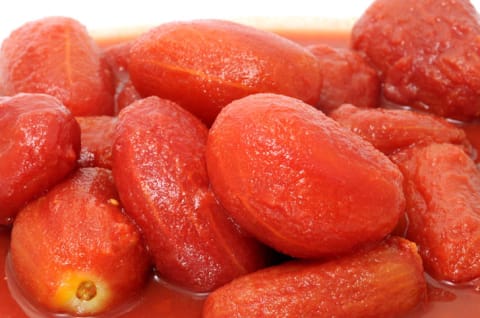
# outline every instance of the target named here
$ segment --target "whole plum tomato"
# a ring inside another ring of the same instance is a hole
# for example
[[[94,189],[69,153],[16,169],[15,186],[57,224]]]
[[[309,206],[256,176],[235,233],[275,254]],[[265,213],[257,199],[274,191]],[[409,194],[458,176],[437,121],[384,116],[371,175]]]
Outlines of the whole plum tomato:
[[[82,24],[73,19],[64,17],[49,17],[27,23],[12,32],[9,37],[4,40],[0,53],[0,81],[6,95],[11,95],[22,92],[37,93],[45,93],[55,96],[77,116],[96,115],[112,115],[114,110],[113,96],[114,92],[114,87],[111,73],[106,63],[100,56],[100,51]]]
[[[392,231],[404,209],[405,201],[403,194],[401,172],[387,157],[359,136],[343,127],[320,111],[297,99],[281,95],[264,93],[251,95],[235,101],[225,107],[220,113],[209,132],[206,154],[208,171],[212,187],[220,202],[240,225],[261,241],[281,252],[295,257],[316,258],[331,254],[345,253],[362,244],[380,240]]]
[[[201,119],[208,125],[212,123],[221,108],[233,100],[253,93],[264,92],[278,93],[298,98],[313,105],[317,104],[322,84],[322,78],[317,59],[306,48],[275,34],[232,22],[217,20],[196,20],[188,22],[178,22],[163,24],[151,30],[137,39],[131,48],[128,68],[133,83],[142,96],[155,95],[175,101]]]
[[[0,97],[0,224],[9,223],[21,207],[29,201],[57,183],[75,168],[80,149],[80,128],[70,111],[57,99],[51,96],[43,94],[19,94],[12,97]]]
[[[324,44],[317,44],[306,47],[318,58],[321,67],[321,71],[323,74],[323,84],[319,101],[317,107],[328,114],[333,110],[345,103],[350,103],[360,107],[377,107],[380,103],[380,81],[376,70],[371,66],[355,51],[345,48],[334,48]]]
[[[203,309],[203,318],[228,317],[282,317],[286,318],[309,317],[325,317],[348,318],[355,317],[372,318],[401,317],[425,301],[427,288],[423,271],[422,262],[414,243],[398,237],[392,237],[371,248],[358,250],[354,253],[327,261],[323,260],[295,260],[271,267],[243,276],[216,290],[208,296]]]
[[[140,294],[151,272],[151,262],[139,230],[129,217],[123,213],[110,170],[99,168],[82,168],[77,170],[68,178],[58,184],[43,196],[33,201],[20,211],[13,225],[11,239],[11,258],[12,278],[32,305],[38,305],[38,312],[65,313],[77,317],[97,314],[119,309]]]
[[[447,143],[438,144],[434,143],[426,146],[417,146],[409,148],[395,154],[392,158],[399,166],[405,177],[405,193],[407,205],[406,211],[409,221],[406,236],[417,244],[427,272],[439,280],[461,283],[465,283],[480,277],[480,251],[478,247],[480,243],[480,172],[472,159],[465,153],[461,147]]]
[[[380,72],[384,87],[383,92],[385,97],[395,103],[426,110],[442,116],[463,120],[467,120],[480,116],[480,42],[477,37],[480,32],[480,25],[477,12],[468,0],[447,1],[427,0],[376,0],[356,23],[352,31],[352,46],[367,58]]]
[[[401,148],[405,148],[414,144],[443,143],[443,142],[461,145],[465,148],[465,150],[473,155],[474,151],[463,130],[441,117],[430,114],[413,111],[405,109],[387,109],[381,108],[369,109],[361,108],[345,103],[329,114],[329,116],[373,144],[376,148],[385,153],[390,154]]]
[[[141,228],[154,261],[159,276],[169,282],[194,292],[205,292],[213,290],[237,277],[262,267],[267,263],[266,249],[254,239],[248,236],[227,216],[211,191],[207,174],[204,155],[208,131],[201,121],[174,102],[153,96],[135,102],[121,111],[119,117],[113,151],[113,173],[120,197],[127,212]]]

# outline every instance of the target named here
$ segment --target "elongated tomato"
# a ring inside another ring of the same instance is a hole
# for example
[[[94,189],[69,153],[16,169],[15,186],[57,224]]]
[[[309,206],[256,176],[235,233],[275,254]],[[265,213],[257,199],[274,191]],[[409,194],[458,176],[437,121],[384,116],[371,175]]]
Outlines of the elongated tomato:
[[[62,101],[72,112],[75,116],[98,115],[113,115],[113,101],[114,87],[112,78],[107,65],[100,57],[100,52],[82,24],[71,18],[57,17],[49,17],[27,23],[17,29],[3,42],[0,54],[0,79],[5,95],[11,95],[22,92],[51,94]]]
[[[209,188],[209,182],[206,170],[204,154],[207,135],[207,129],[199,120],[175,103],[154,96],[135,102],[120,112],[113,152],[113,170],[120,197],[127,211],[141,228],[154,259],[156,268],[161,277],[184,288],[198,292],[210,291],[230,281],[234,278],[257,269],[265,265],[266,254],[264,248],[255,240],[244,235],[235,223],[229,219]]]
[[[204,318],[225,317],[322,317],[400,317],[414,308],[426,298],[426,287],[421,259],[414,244],[404,239],[393,237],[370,250],[363,250],[347,256],[327,262],[315,261],[294,261],[265,269],[239,278],[210,294],[206,301],[203,312]]]
[[[329,114],[329,116],[352,131],[358,134],[371,143],[378,149],[384,153],[389,154],[401,148],[405,148],[414,144],[440,143],[445,142],[456,144],[463,145],[466,151],[473,152],[472,147],[467,139],[465,132],[460,128],[454,125],[443,118],[435,115],[411,111],[403,109],[387,109],[379,108],[371,109],[361,108],[348,104],[344,104],[339,107]]]
[[[322,79],[319,64],[314,55],[306,49],[290,41],[275,34],[231,22],[215,20],[196,20],[188,22],[167,23],[156,27],[137,39],[131,48],[128,68],[134,85],[143,96],[155,95],[175,101],[203,120],[207,124],[211,124],[221,108],[233,100],[253,93],[270,92],[293,96],[311,104],[317,104],[320,94]]]
[[[210,130],[207,145],[207,167],[212,186],[221,203],[239,224],[263,242],[286,254],[298,257],[319,257],[327,254],[347,252],[359,244],[380,240],[392,230],[405,206],[402,185],[402,176],[398,168],[383,154],[357,135],[343,127],[317,109],[294,98],[273,94],[256,94],[235,101],[224,108]]]
[[[425,265],[426,271],[439,280],[444,280],[459,283],[465,283],[480,277],[480,252],[478,248],[480,241],[480,172],[472,159],[458,146],[446,143],[439,144],[433,143],[426,146],[416,146],[397,153],[391,157],[399,166],[405,177],[405,190],[407,206],[406,212],[409,219],[409,224],[406,235],[411,240],[417,243]]]
[[[80,150],[80,128],[69,110],[57,99],[51,96],[43,94],[19,94],[12,97],[0,97],[0,224],[9,223],[22,207],[30,200],[46,191],[61,180],[76,167],[76,163]]]
[[[43,196],[32,202],[19,212],[12,229],[11,248],[12,267],[17,284],[39,309],[44,309],[52,313],[84,316],[104,313],[119,307],[136,297],[144,287],[151,269],[151,262],[139,231],[131,219],[124,214],[121,207],[110,170],[99,168],[83,168],[78,170]]]

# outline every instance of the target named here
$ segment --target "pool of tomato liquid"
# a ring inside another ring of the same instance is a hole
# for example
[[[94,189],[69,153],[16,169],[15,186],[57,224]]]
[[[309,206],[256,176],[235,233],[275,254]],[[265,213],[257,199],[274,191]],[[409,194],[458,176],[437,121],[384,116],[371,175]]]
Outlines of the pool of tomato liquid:
[[[131,311],[124,313],[119,317],[161,317],[190,318],[201,317],[201,314],[204,298],[194,296],[171,289],[152,278],[149,282],[138,303]],[[403,318],[475,318],[480,317],[480,292],[475,292],[472,288],[466,287],[450,286],[438,283],[428,278],[429,284],[429,302]],[[10,230],[0,228],[0,275],[4,275],[0,282],[0,318],[22,318],[27,317],[11,295],[8,287],[5,272],[5,259],[8,254]],[[309,31],[298,32],[294,31],[277,31],[278,33],[302,44],[306,45],[318,43],[325,43],[337,47],[347,47],[349,43],[349,35],[347,31],[331,31],[327,32]],[[480,152],[480,123],[463,124],[463,126],[474,147]],[[127,39],[124,38],[109,38],[101,40],[100,45],[104,47]]]

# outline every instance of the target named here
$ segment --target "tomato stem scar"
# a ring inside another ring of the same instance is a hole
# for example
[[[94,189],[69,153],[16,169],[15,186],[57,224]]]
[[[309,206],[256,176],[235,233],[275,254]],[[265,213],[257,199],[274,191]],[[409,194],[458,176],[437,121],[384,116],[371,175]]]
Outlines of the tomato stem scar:
[[[113,198],[109,198],[107,202],[112,205],[115,206],[119,206],[119,201]]]
[[[95,283],[89,280],[80,283],[77,289],[76,293],[76,297],[81,300],[88,301],[92,299],[96,296],[97,292],[97,289]]]

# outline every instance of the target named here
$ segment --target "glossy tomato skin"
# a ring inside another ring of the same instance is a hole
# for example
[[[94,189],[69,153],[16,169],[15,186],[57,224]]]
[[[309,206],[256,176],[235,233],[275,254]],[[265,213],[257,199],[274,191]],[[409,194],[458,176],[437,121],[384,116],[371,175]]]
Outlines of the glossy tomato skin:
[[[316,58],[306,49],[291,41],[271,33],[231,22],[216,20],[195,20],[188,22],[179,22],[163,24],[140,36],[134,43],[130,52],[129,70],[133,83],[142,96],[154,95],[173,100],[203,120],[207,125],[211,124],[222,107],[236,99],[256,92],[268,92],[279,93],[299,98],[310,104],[317,104],[323,79]]]
[[[130,79],[129,78],[124,81],[118,86],[118,90],[115,97],[116,106],[118,111],[119,111],[132,103],[137,100],[141,99],[141,95],[140,95]]]
[[[51,94],[62,101],[72,112],[76,116],[99,115],[112,115],[114,110],[113,99],[114,88],[110,71],[106,63],[100,56],[100,52],[94,41],[87,32],[84,26],[74,19],[62,17],[49,17],[27,23],[14,31],[3,42],[0,54],[0,77],[5,95],[11,95],[22,92]]]
[[[318,58],[323,76],[323,84],[319,101],[316,107],[328,114],[333,110],[345,103],[351,103],[358,107],[363,107],[368,108],[380,106],[380,80],[375,69],[367,63],[359,53],[350,49],[344,48],[334,48],[325,44],[308,45],[308,49]]]
[[[239,278],[211,293],[206,300],[203,310],[203,318],[223,317],[370,317],[401,317],[425,301],[427,288],[423,272],[422,262],[414,243],[397,237],[393,237],[369,250],[363,250],[329,261],[293,261],[267,268]]]
[[[440,143],[444,142],[462,145],[467,152],[473,153],[473,149],[463,130],[441,117],[431,114],[416,112],[404,109],[386,109],[382,108],[368,109],[361,108],[348,104],[344,104],[329,114],[331,118],[358,134],[371,143],[378,149],[386,154],[390,154],[399,149],[408,147],[415,144],[419,144]]]
[[[234,278],[262,267],[266,264],[266,250],[255,240],[246,236],[227,216],[210,189],[205,163],[204,153],[208,131],[204,124],[194,116],[173,102],[155,97],[150,97],[135,102],[120,112],[113,152],[113,170],[120,197],[128,213],[141,228],[153,257],[157,271],[163,279],[191,291],[200,292],[210,291],[228,282]]]
[[[471,158],[458,146],[446,143],[440,144],[433,143],[426,146],[413,147],[397,153],[392,157],[402,171],[405,177],[405,193],[407,201],[407,213],[409,221],[406,237],[417,243],[427,272],[437,279],[459,283],[464,283],[480,277],[480,253],[478,247],[480,243],[480,172]]]
[[[94,315],[116,309],[140,294],[151,272],[151,261],[138,228],[122,210],[110,170],[99,168],[81,168],[45,195],[32,202],[22,209],[13,225],[11,240],[11,260],[17,283],[32,303],[39,306],[39,311],[45,310],[52,313],[66,313],[74,316]],[[95,284],[96,292],[91,299],[78,299],[78,290],[84,280]]]
[[[19,94],[12,97],[0,97],[0,224],[10,223],[20,208],[30,200],[39,195],[60,181],[76,167],[76,163],[80,150],[80,128],[70,111],[57,99],[51,96],[42,94]]]
[[[435,0],[420,1],[412,0],[376,0],[356,23],[352,31],[352,46],[366,57],[380,72],[384,87],[383,91],[386,98],[398,104],[411,106],[429,111],[442,116],[465,120],[480,116],[480,44],[478,37],[480,26],[475,9],[468,0],[450,1],[439,2]]]
[[[115,75],[123,75],[127,71],[128,65],[129,54],[132,44],[133,46],[134,39],[130,40],[124,41],[104,47],[102,50],[102,55],[105,60],[112,70]]]
[[[402,175],[398,169],[387,157],[361,138],[341,126],[318,110],[297,99],[275,94],[256,94],[234,101],[223,109],[210,130],[207,145],[207,167],[212,187],[221,203],[239,224],[263,242],[288,255],[305,258],[316,258],[331,254],[344,253],[363,243],[380,240],[394,228],[405,205],[402,187]]]
[[[136,100],[142,98],[135,88],[130,78],[128,71],[128,62],[130,49],[133,43],[133,39],[128,41],[124,41],[104,48],[102,55],[113,73],[115,85],[115,93],[114,97],[115,105],[115,113],[118,114],[118,112]]]
[[[111,169],[112,165],[112,147],[114,139],[115,129],[117,121],[117,117],[107,116],[87,116],[83,117],[76,117],[76,119],[79,124],[81,131],[81,148],[79,160],[78,162],[80,167],[99,167]]]

